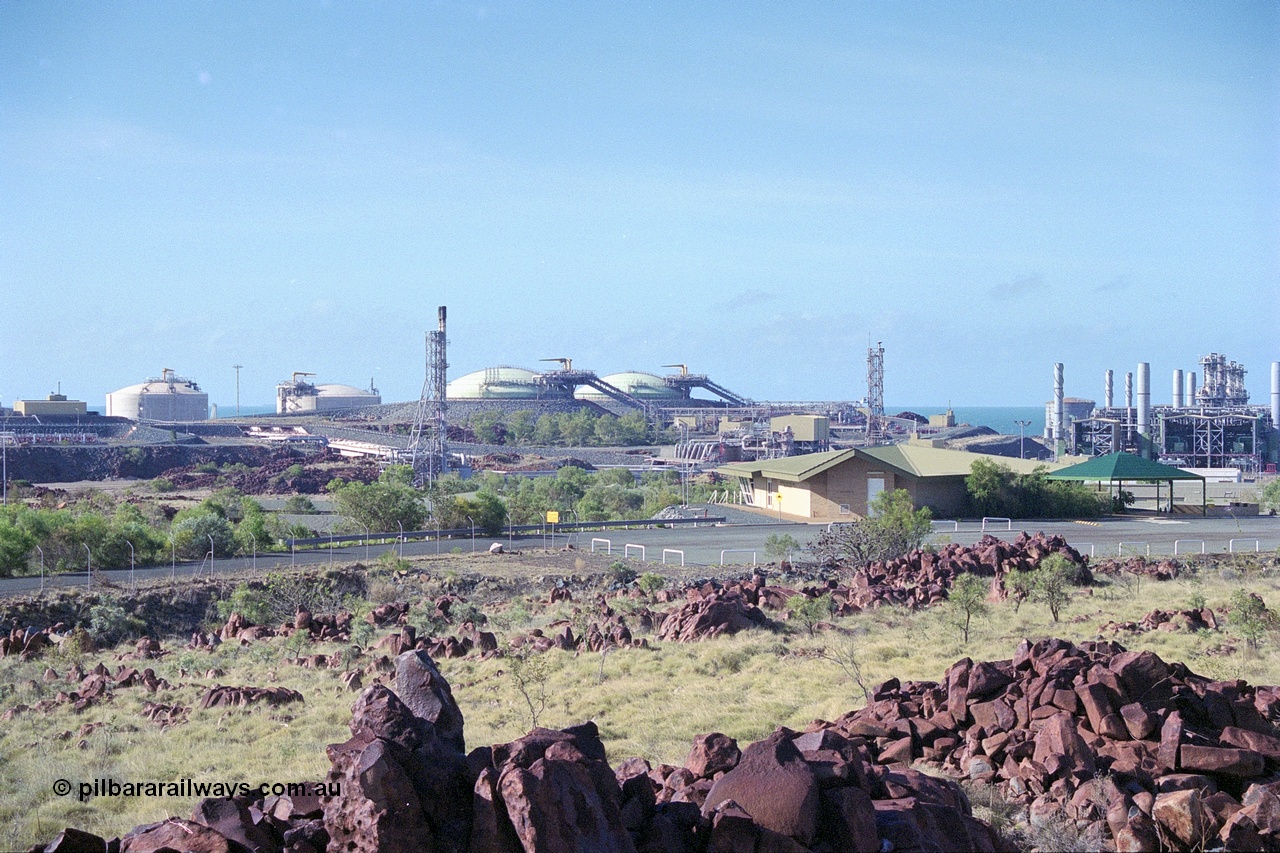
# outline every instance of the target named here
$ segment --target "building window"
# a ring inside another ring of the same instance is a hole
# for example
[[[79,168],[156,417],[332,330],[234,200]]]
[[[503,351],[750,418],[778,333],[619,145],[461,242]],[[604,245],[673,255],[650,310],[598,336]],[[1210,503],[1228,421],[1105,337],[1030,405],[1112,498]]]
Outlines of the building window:
[[[849,515],[851,512],[849,504],[843,503],[839,505],[839,514],[844,515]]]

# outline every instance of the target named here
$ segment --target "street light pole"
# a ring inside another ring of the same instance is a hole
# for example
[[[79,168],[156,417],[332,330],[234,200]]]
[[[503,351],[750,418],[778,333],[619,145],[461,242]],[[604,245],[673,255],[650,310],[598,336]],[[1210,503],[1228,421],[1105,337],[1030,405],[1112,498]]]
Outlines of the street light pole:
[[[472,553],[476,552],[475,551],[475,525],[474,521],[470,516],[466,516],[471,527],[471,537]]]
[[[135,551],[131,541],[126,540],[126,544],[129,545],[131,554],[130,575],[130,585],[132,591],[136,592],[135,567]]]
[[[86,548],[87,556],[87,568],[86,575],[87,577],[86,588],[91,590],[91,576],[92,572],[91,565],[91,550],[86,543],[82,543],[82,547]]]
[[[37,545],[36,548],[40,555],[40,568],[41,584],[40,588],[42,592],[45,586],[44,563],[44,554],[42,548]]]
[[[210,579],[214,576],[215,547],[213,538],[211,534],[207,534],[207,538],[209,539],[211,548],[209,553],[210,559]]]
[[[1020,459],[1025,459],[1024,446],[1024,433],[1025,427],[1029,426],[1031,422],[1030,420],[1016,420],[1013,422],[1019,426],[1020,436]]]

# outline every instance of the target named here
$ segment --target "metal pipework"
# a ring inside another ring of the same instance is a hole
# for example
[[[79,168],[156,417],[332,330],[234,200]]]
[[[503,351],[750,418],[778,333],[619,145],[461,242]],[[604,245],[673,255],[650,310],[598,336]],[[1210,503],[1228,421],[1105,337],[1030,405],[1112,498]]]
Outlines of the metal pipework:
[[[1184,408],[1184,404],[1183,391],[1184,387],[1183,372],[1181,369],[1174,369],[1172,377],[1172,406],[1176,409]]]
[[[1114,374],[1113,370],[1108,369],[1105,373],[1104,398],[1104,407],[1109,409],[1113,407],[1113,382]]]

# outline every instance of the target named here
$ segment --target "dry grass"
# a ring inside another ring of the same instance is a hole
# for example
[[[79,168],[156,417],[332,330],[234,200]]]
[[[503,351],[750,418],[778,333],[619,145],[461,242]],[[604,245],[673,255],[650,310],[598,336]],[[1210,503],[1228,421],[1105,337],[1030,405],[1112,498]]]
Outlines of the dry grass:
[[[556,727],[593,719],[600,727],[612,762],[637,754],[655,762],[682,764],[694,735],[718,730],[745,742],[759,738],[781,725],[799,728],[815,718],[832,719],[862,704],[861,689],[820,652],[840,643],[853,646],[869,685],[889,678],[937,680],[957,658],[1000,659],[1011,657],[1021,639],[1059,636],[1075,641],[1113,637],[1129,648],[1148,649],[1214,678],[1244,678],[1254,683],[1280,683],[1280,637],[1269,637],[1258,652],[1248,651],[1230,629],[1196,635],[1157,631],[1135,636],[1100,633],[1105,623],[1138,619],[1153,608],[1185,607],[1198,594],[1221,612],[1234,588],[1244,585],[1280,609],[1280,579],[1256,574],[1239,581],[1208,570],[1198,578],[1143,584],[1136,593],[1113,584],[1077,596],[1056,625],[1042,606],[995,604],[988,618],[977,621],[967,646],[943,609],[913,614],[888,608],[839,621],[842,631],[809,638],[801,631],[756,631],[694,645],[654,644],[656,648],[616,650],[608,654],[547,652],[548,704],[540,723]],[[323,746],[345,738],[353,694],[341,691],[337,671],[308,671],[285,661],[283,643],[275,639],[244,648],[226,644],[213,653],[174,652],[150,665],[176,686],[153,697],[140,687],[116,691],[113,700],[77,715],[64,705],[47,714],[21,713],[0,732],[0,848],[19,849],[49,838],[67,824],[109,836],[172,814],[187,815],[195,803],[180,799],[99,798],[86,803],[51,793],[53,780],[221,780],[250,783],[320,779],[328,768]],[[467,741],[470,747],[511,740],[528,730],[530,718],[503,659],[439,661],[466,718]],[[225,670],[220,683],[243,685],[281,684],[304,693],[306,702],[276,709],[199,710],[198,697],[212,683],[194,675],[214,666]],[[50,697],[66,682],[42,683],[39,677],[48,664],[65,674],[68,660],[0,661],[0,710]],[[504,629],[523,630],[561,618],[582,620],[572,606],[546,607],[530,595],[487,610]],[[189,722],[164,731],[137,715],[145,700],[180,703],[193,708]],[[78,748],[80,726],[99,721],[105,723]],[[106,653],[84,659],[86,670],[101,658],[115,668],[113,656]],[[341,647],[329,646],[307,650],[333,653]]]

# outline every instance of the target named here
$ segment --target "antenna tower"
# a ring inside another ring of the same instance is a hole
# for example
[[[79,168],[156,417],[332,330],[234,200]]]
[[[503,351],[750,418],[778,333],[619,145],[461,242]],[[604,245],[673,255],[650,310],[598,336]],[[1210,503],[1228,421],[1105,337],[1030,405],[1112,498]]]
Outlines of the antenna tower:
[[[880,341],[875,348],[868,347],[867,363],[868,389],[867,401],[868,407],[867,430],[867,444],[872,445],[877,444],[884,438],[884,348]]]
[[[415,418],[409,453],[414,474],[414,485],[421,487],[447,471],[446,422],[446,396],[447,374],[446,343],[446,307],[441,305],[438,309],[438,330],[426,332],[426,366],[425,377]]]

